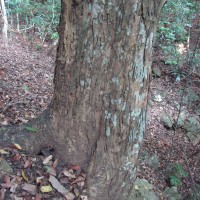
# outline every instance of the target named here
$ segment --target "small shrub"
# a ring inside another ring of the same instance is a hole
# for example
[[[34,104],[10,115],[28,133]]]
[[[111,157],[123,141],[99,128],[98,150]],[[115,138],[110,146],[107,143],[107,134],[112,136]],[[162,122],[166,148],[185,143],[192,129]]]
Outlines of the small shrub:
[[[169,166],[167,169],[167,178],[169,181],[171,186],[175,186],[176,187],[181,185],[181,178],[186,177],[187,175],[187,174],[184,170],[181,164],[177,163],[174,163],[170,165]]]

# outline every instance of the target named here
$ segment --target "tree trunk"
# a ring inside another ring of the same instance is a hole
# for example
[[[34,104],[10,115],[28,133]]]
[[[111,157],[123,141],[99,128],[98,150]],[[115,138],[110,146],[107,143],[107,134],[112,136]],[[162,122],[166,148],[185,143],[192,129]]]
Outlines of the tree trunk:
[[[53,135],[55,146],[59,154],[67,161],[74,164],[79,164],[88,172],[87,183],[88,194],[91,200],[127,200],[130,194],[135,179],[136,171],[136,165],[145,129],[147,106],[147,98],[150,84],[152,44],[154,36],[158,16],[165,1],[151,0],[114,0],[98,1],[62,0],[62,6],[60,28],[60,38],[57,56],[54,81],[55,85],[53,103],[51,108],[53,119],[52,118]]]
[[[8,22],[7,17],[5,4],[4,0],[1,0],[1,4],[2,14],[3,22],[4,24],[2,34],[3,32],[3,38],[4,40],[5,46],[7,49],[8,41],[8,33],[7,35],[8,29]]]

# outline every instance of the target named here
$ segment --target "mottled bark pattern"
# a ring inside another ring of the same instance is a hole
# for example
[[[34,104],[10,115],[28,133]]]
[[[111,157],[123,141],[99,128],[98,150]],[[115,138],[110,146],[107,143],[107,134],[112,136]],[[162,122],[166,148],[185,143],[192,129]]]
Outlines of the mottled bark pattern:
[[[52,123],[54,128],[53,134],[56,139],[58,152],[62,155],[65,160],[74,164],[79,164],[88,171],[87,183],[90,200],[119,200],[128,199],[131,190],[135,179],[136,169],[136,164],[145,129],[147,98],[150,81],[152,44],[158,15],[164,2],[160,0],[75,0],[62,0],[62,12],[60,26],[60,38],[55,71],[55,92],[53,102],[53,119]]]

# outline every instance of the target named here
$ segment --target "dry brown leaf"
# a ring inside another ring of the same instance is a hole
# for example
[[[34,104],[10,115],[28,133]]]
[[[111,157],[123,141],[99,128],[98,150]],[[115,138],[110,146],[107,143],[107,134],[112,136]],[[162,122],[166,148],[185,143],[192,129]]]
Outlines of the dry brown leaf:
[[[7,175],[5,175],[4,178],[5,183],[10,183],[11,181],[10,182],[10,177]]]
[[[5,193],[5,189],[3,187],[0,191],[0,199],[4,200]]]
[[[44,178],[42,175],[41,177],[37,177],[36,180],[37,185],[38,184],[42,183],[42,182]]]
[[[18,185],[17,183],[13,183],[10,189],[10,192],[15,193],[16,191],[16,187],[17,189]]]
[[[11,160],[15,161],[19,161],[21,159],[22,155],[18,154],[17,154],[11,158],[13,159]]]
[[[53,167],[56,168],[58,163],[58,157],[53,163]]]
[[[80,195],[80,191],[76,188],[74,188],[74,191],[73,191],[76,197],[79,197]]]
[[[76,180],[72,182],[72,184],[76,184],[80,186],[81,187],[83,187],[85,184],[85,177],[84,177],[81,175],[79,175],[76,179]]]
[[[13,185],[12,184],[10,181],[10,177],[7,175],[5,175],[4,178],[5,183],[1,183],[1,186],[5,188],[9,188]]]
[[[17,197],[16,195],[12,194],[10,194],[10,198],[13,200],[24,200],[23,197]]]
[[[22,183],[21,182],[23,179],[23,177],[19,176],[15,176],[18,183]]]
[[[64,175],[68,177],[70,179],[75,179],[77,177],[73,174],[73,170],[70,170],[64,169],[64,172],[63,170]]]
[[[24,170],[22,170],[22,176],[24,179],[25,180],[28,182],[28,178],[25,174]]]
[[[31,184],[26,183],[22,185],[22,189],[29,192],[33,194],[35,194],[36,190],[36,186]]]
[[[51,155],[47,157],[46,157],[43,162],[44,165],[48,165],[46,164],[50,163],[48,162],[52,160],[53,156]]]
[[[1,125],[7,126],[8,125],[8,121],[4,120],[6,121],[1,122]]]
[[[50,175],[49,180],[49,181],[55,189],[59,192],[64,195],[68,193],[70,191],[67,189],[62,185],[61,184],[54,176]]]
[[[14,147],[20,150],[22,150],[22,148],[19,144],[15,143],[14,142]]]
[[[5,149],[0,149],[0,154],[8,154],[10,153],[4,150]]]
[[[66,195],[64,195],[66,199],[67,200],[74,200],[75,199],[75,195],[72,193],[71,192],[67,193]]]
[[[0,68],[0,79],[4,79],[3,78],[5,75],[4,68]]]
[[[27,168],[30,164],[30,159],[27,159],[24,164],[24,168]]]
[[[36,194],[35,199],[36,200],[42,200],[42,196],[40,194]]]
[[[11,188],[12,186],[12,184],[10,183],[3,183],[0,185],[4,188]]]
[[[84,195],[79,196],[81,197],[81,200],[88,200],[88,197]]]
[[[82,169],[81,168],[79,165],[71,165],[70,168],[71,169],[78,171]]]

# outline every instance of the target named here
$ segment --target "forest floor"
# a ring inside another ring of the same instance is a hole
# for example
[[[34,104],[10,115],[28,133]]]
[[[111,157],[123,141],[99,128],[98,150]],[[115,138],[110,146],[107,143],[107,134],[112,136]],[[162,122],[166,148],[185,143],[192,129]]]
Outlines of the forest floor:
[[[174,122],[182,111],[187,112],[186,118],[193,115],[199,122],[200,99],[189,98],[191,97],[200,94],[200,75],[197,73],[192,73],[190,79],[197,81],[189,82],[184,77],[180,81],[176,81],[176,77],[171,74],[170,67],[164,64],[160,59],[160,54],[159,50],[155,49],[153,67],[160,69],[161,75],[152,79],[148,115],[148,125],[144,140],[139,163],[138,174],[139,178],[147,179],[153,186],[155,192],[159,199],[166,199],[164,196],[164,190],[173,185],[170,181],[178,184],[177,188],[183,199],[188,200],[197,188],[196,184],[200,184],[200,145],[199,136],[194,140],[186,136],[185,131],[182,127],[170,126],[170,121],[167,126],[161,119],[166,115],[170,116],[170,120]],[[5,127],[9,125],[25,123],[32,119],[37,117],[47,106],[50,102],[53,92],[53,83],[55,52],[53,52],[51,56],[47,56],[48,47],[47,43],[40,49],[38,45],[39,41],[32,43],[24,36],[16,34],[11,37],[8,46],[6,50],[0,37],[0,127]],[[73,187],[71,185],[71,199],[73,199],[73,195],[79,195],[80,188],[83,188],[85,176],[80,170],[78,166],[68,166],[68,168],[58,169],[55,167],[58,160],[54,157],[49,156],[48,150],[43,150],[41,155],[27,155],[16,143],[13,147],[9,147],[5,149],[0,149],[0,162],[5,159],[12,175],[8,174],[4,175],[0,173],[0,199],[32,199],[34,196],[36,200],[45,199],[62,199],[62,195],[56,191],[59,183],[64,184],[70,183]],[[47,183],[43,185],[43,191],[36,191],[35,183],[40,184],[41,182],[40,177],[45,177],[49,169],[53,174],[58,174],[58,180],[51,184],[53,188]],[[170,168],[174,163],[179,171],[174,175]],[[51,163],[45,167],[47,171],[44,170],[44,163]],[[83,195],[80,199],[88,199]],[[183,101],[184,97],[188,101]],[[43,192],[46,190],[50,192]]]

